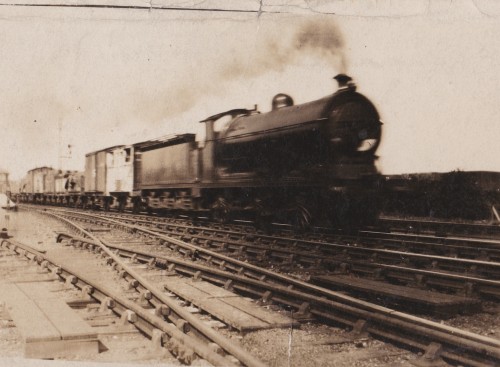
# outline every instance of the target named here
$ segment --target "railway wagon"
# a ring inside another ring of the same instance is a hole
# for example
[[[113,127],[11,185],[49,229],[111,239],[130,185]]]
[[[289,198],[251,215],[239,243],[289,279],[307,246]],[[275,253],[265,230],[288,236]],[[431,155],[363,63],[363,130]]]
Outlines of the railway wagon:
[[[63,204],[67,203],[68,198],[67,196],[68,192],[67,187],[68,178],[72,172],[68,171],[64,172],[60,170],[53,169],[48,171],[45,175],[45,185],[41,199],[42,203],[52,205]]]
[[[69,170],[65,171],[59,170],[54,177],[55,185],[55,191],[50,196],[50,202],[54,204],[58,204],[70,206],[75,206],[80,203],[84,185],[84,173],[76,170]]]
[[[51,177],[55,174],[53,168],[46,166],[35,168],[27,172],[26,176],[23,178],[20,190],[20,199],[22,202],[39,203],[41,204],[45,202],[45,193],[54,190],[51,186],[55,183]]]
[[[174,203],[174,193],[164,190],[183,186],[191,188],[198,174],[197,147],[194,134],[184,134],[167,136],[130,145],[121,145],[86,154],[85,179],[86,185],[81,202],[87,207],[109,209],[114,208],[120,210],[127,208],[133,208],[137,210],[188,209],[188,206],[179,207],[178,203]]]
[[[131,196],[133,185],[133,162],[134,146],[120,145],[86,154],[85,167],[85,194],[81,200],[83,205],[95,208],[100,207],[108,210],[113,206],[117,206],[122,210],[126,205],[128,200]]]
[[[39,167],[29,171],[21,181],[20,187],[20,191],[17,195],[19,201],[28,203],[49,204],[57,205],[58,204],[69,204],[78,201],[81,193],[83,174],[77,171],[67,171],[57,170],[50,167]]]
[[[55,173],[55,169],[48,167],[43,167],[32,170],[33,186],[33,193],[38,194],[41,199],[46,192],[50,192],[54,191],[54,186],[53,188],[54,183],[53,176]]]

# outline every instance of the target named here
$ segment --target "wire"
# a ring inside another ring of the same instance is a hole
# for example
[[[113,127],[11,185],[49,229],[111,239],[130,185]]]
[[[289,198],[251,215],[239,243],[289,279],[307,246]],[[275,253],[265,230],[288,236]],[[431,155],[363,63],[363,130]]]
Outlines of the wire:
[[[142,6],[138,5],[134,6],[128,5],[120,5],[98,4],[51,4],[47,3],[43,4],[37,3],[32,4],[28,3],[0,3],[0,6],[19,7],[48,7],[71,8],[91,8],[114,9],[150,10],[164,10],[187,11],[210,12],[221,12],[244,13],[262,13],[260,9],[256,10],[234,9],[206,8],[194,8],[154,6]]]

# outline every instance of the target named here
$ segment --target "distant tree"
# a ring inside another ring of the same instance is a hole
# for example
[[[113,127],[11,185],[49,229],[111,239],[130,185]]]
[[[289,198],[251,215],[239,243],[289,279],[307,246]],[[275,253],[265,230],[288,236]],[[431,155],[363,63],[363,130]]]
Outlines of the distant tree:
[[[482,219],[489,219],[491,206],[496,200],[491,193],[487,193],[476,183],[474,174],[458,170],[447,173],[435,175],[415,176],[408,180],[406,184],[408,191],[391,193],[387,197],[384,212],[393,214],[454,219],[467,219],[471,220]]]
[[[473,175],[459,170],[444,174],[436,188],[433,199],[436,216],[444,218],[467,219],[484,219],[488,214],[488,200],[487,196],[475,182]]]

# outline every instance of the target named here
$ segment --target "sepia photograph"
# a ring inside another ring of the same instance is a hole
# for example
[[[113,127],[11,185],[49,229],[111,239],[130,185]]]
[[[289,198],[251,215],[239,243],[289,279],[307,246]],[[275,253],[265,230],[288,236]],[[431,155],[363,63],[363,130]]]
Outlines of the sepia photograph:
[[[500,366],[500,5],[493,0],[285,0],[0,0],[0,366],[44,367],[169,366],[325,367]]]

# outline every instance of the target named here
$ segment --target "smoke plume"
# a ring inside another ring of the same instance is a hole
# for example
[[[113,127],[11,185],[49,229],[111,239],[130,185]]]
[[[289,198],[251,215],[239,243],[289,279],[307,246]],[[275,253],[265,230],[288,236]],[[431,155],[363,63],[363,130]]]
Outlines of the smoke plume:
[[[239,76],[254,77],[270,71],[281,71],[301,57],[313,55],[325,61],[332,66],[332,72],[346,72],[347,66],[345,53],[343,36],[335,23],[331,20],[311,20],[303,23],[295,32],[287,32],[286,28],[282,32],[274,33],[265,40],[263,46],[258,49],[256,53],[248,57],[248,55],[233,58],[222,70],[221,77],[232,78]]]
[[[238,80],[245,81],[250,78],[255,78],[270,72],[282,72],[301,59],[313,56],[331,66],[331,70],[325,70],[325,74],[329,76],[346,71],[345,43],[342,35],[335,22],[330,19],[315,19],[291,24],[267,24],[262,26],[255,44],[251,44],[247,47],[239,45],[231,48],[210,61],[203,59],[198,61],[213,65],[211,69],[205,69],[203,74],[193,71],[170,84],[168,89],[151,99],[159,102],[152,104],[150,108],[144,108],[144,104],[152,103],[147,101],[141,101],[137,109],[138,115],[149,120],[157,121],[183,113],[188,110],[207,95],[220,96],[227,90],[226,86]]]
[[[312,52],[319,56],[324,58],[332,64],[340,72],[347,72],[346,58],[344,50],[344,41],[340,31],[334,22],[323,21],[319,23],[315,22],[309,22],[304,25],[294,37],[294,42],[295,52],[308,51]]]

